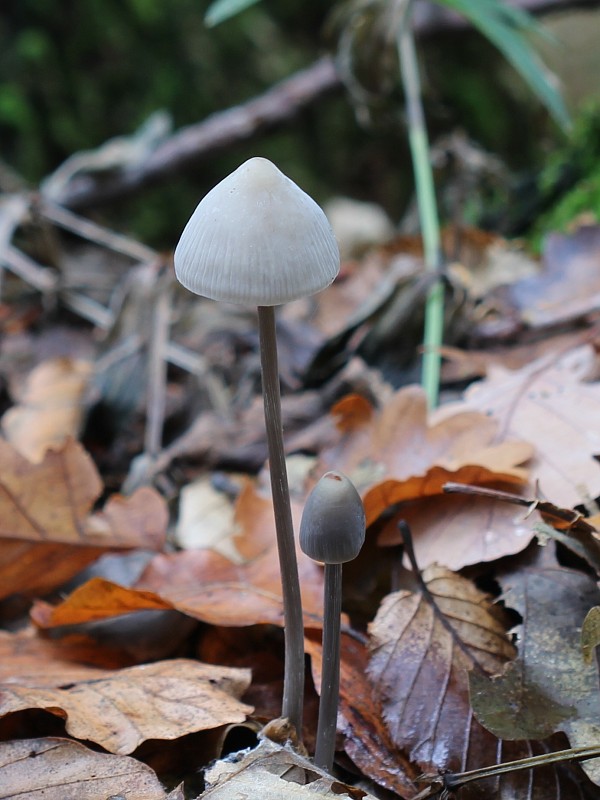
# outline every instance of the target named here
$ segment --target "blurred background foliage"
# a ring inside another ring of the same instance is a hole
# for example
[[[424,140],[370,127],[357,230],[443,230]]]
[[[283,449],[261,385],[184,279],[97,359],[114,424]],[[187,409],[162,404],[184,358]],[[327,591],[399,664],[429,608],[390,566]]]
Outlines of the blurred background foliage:
[[[335,47],[330,15],[335,3],[321,0],[266,0],[223,25],[208,30],[202,21],[209,0],[47,0],[4,0],[0,14],[0,146],[3,161],[33,186],[74,152],[97,147],[111,137],[134,132],[156,109],[166,109],[172,115],[174,128],[197,122],[212,113],[250,99]],[[196,168],[103,210],[107,217],[155,246],[171,247],[192,207],[209,188],[251,154],[269,157],[320,201],[335,193],[379,202],[396,221],[402,216],[413,192],[413,181],[402,116],[403,111],[395,64],[388,74],[377,59],[365,52],[358,75],[368,91],[368,103],[354,103],[341,91],[305,110],[291,125],[201,163]],[[425,38],[419,44],[425,88],[425,100],[432,141],[460,127],[485,150],[504,159],[513,186],[526,186],[539,197],[552,197],[552,187],[537,181],[542,166],[553,152],[553,172],[564,180],[556,152],[568,152],[569,144],[500,55],[475,32],[450,31]],[[466,208],[467,221],[523,230],[498,210],[505,201],[508,184],[486,198],[492,206]],[[598,111],[587,111],[587,135],[598,130]],[[569,55],[564,48],[555,59],[555,66]],[[534,203],[528,214],[538,213]]]

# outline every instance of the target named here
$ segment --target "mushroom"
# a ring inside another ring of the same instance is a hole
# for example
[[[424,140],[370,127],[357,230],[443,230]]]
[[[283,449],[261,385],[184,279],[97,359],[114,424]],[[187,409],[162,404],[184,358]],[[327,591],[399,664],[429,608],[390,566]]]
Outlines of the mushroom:
[[[186,226],[174,253],[175,273],[181,284],[192,292],[216,300],[245,305],[257,305],[264,406],[278,549],[282,581],[285,643],[285,665],[282,716],[289,718],[301,737],[304,679],[303,617],[283,440],[274,307],[292,300],[314,294],[332,283],[339,270],[340,258],[336,239],[323,211],[310,197],[268,160],[256,157],[248,160],[210,191],[200,202]]]
[[[340,627],[342,588],[342,564],[355,558],[359,553],[365,538],[365,511],[360,497],[353,483],[343,473],[332,471],[325,473],[312,490],[304,507],[300,529],[300,545],[303,552],[311,558],[324,563],[324,619],[322,649],[322,675],[315,755],[315,765],[331,772],[333,763],[339,694],[340,668]]]

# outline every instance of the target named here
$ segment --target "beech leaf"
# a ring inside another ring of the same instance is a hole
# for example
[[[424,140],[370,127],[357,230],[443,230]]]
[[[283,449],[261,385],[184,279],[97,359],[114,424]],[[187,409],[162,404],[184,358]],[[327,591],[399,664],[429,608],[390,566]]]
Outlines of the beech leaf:
[[[236,503],[236,520],[239,532],[232,540],[239,555],[235,563],[211,549],[204,549],[157,555],[152,560],[135,588],[127,589],[99,579],[90,580],[53,609],[38,603],[33,615],[36,623],[44,627],[78,623],[110,617],[136,610],[155,608],[172,608],[209,624],[236,627],[265,623],[283,625],[283,606],[279,563],[272,502],[257,493],[252,484],[247,482]],[[298,545],[297,555],[301,581],[303,608],[306,625],[320,627],[322,618],[323,569],[303,554]],[[298,503],[292,503],[296,529],[298,529],[301,509]]]
[[[424,772],[441,769],[462,770],[472,733],[473,717],[469,700],[467,672],[474,668],[489,674],[496,673],[515,653],[497,609],[492,609],[489,598],[473,586],[471,582],[440,566],[434,565],[423,571],[423,578],[433,602],[421,594],[404,590],[386,596],[375,618],[369,627],[371,655],[368,672],[393,742],[408,753],[410,760],[418,763]]]
[[[596,356],[593,348],[586,344],[558,355],[543,357],[518,370],[509,370],[499,366],[491,366],[487,378],[471,386],[465,394],[464,402],[440,409],[435,416],[442,419],[462,409],[483,412],[498,421],[503,437],[512,437],[530,442],[535,448],[535,456],[530,464],[532,481],[539,481],[539,493],[558,506],[573,508],[588,497],[600,495],[600,465],[595,457],[600,453],[600,436],[597,432],[597,421],[600,416],[600,383],[587,383],[588,379],[594,376],[596,368]]]

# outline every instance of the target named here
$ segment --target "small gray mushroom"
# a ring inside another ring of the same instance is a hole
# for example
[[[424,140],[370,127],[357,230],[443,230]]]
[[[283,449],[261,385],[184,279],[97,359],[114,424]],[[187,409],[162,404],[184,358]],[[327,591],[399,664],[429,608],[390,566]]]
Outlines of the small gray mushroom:
[[[342,591],[342,564],[355,558],[359,553],[364,542],[366,521],[364,508],[359,494],[351,481],[340,472],[331,471],[326,473],[314,487],[308,498],[303,512],[300,529],[300,545],[304,553],[313,559],[324,563],[324,610],[322,678],[315,755],[315,764],[331,772],[334,758],[340,672],[340,626]]]

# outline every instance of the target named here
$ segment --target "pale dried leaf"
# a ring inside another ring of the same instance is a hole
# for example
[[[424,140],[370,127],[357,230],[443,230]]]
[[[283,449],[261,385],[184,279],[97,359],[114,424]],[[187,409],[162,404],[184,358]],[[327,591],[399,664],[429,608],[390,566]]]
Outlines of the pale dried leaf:
[[[203,477],[193,482],[182,489],[180,496],[179,516],[176,528],[176,542],[183,550],[207,548],[219,553],[234,563],[241,563],[243,560],[232,539],[236,533],[234,504],[226,495],[213,487],[210,478]]]
[[[129,800],[165,800],[166,793],[153,771],[146,765],[129,757],[110,755],[94,752],[76,742],[58,738],[45,738],[4,742],[0,743],[0,783],[2,800],[97,800],[109,798],[125,797]]]
[[[65,357],[48,360],[35,367],[29,375],[18,404],[7,411],[2,418],[2,430],[7,439],[21,454],[32,462],[39,463],[48,449],[62,445],[68,437],[77,437],[82,423],[84,410],[83,399],[92,371],[92,365],[87,361]]]
[[[516,438],[530,442],[535,447],[535,455],[530,464],[532,482],[539,482],[540,495],[560,507],[573,508],[588,497],[600,495],[600,465],[595,457],[600,451],[600,433],[597,422],[600,416],[600,383],[585,383],[596,372],[596,356],[592,346],[582,346],[558,355],[542,358],[516,371],[492,366],[487,378],[471,386],[465,394],[464,402],[440,408],[433,417],[441,422],[456,415],[457,410],[483,412],[499,424],[496,441]]]
[[[236,754],[227,760],[219,761],[206,772],[207,790],[200,796],[212,800],[232,800],[236,798],[259,798],[267,800],[299,800],[303,798],[336,797],[345,796],[355,800],[376,800],[373,796],[362,790],[348,786],[335,779],[290,748],[276,744],[268,739],[263,739],[256,748],[245,754]]]
[[[65,719],[67,733],[77,738],[96,742],[110,752],[122,755],[133,752],[141,743],[149,739],[176,739],[189,733],[215,728],[230,723],[243,721],[253,708],[238,701],[250,682],[250,671],[202,664],[191,660],[177,659],[120,670],[105,678],[77,683],[66,689],[35,688],[11,683],[0,686],[0,715],[31,708],[44,709]]]

